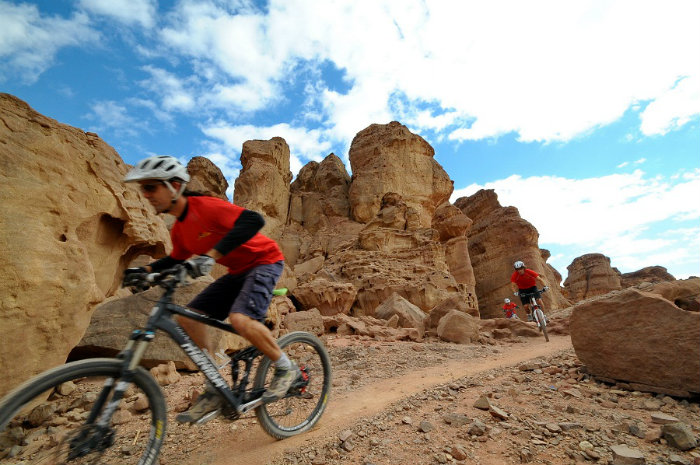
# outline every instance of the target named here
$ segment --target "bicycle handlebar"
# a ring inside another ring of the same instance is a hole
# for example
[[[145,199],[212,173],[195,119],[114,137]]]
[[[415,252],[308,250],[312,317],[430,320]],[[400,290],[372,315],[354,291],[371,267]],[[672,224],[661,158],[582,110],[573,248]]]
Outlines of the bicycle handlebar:
[[[536,289],[535,291],[527,293],[525,293],[519,294],[523,297],[529,298],[529,297],[533,296],[537,296],[537,294],[541,294],[548,291],[550,289],[546,286],[541,289]]]

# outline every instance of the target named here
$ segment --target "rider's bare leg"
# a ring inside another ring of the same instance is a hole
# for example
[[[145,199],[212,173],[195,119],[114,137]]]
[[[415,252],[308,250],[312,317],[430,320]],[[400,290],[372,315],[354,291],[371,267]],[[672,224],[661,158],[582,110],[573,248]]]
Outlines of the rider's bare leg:
[[[274,361],[280,359],[282,353],[270,331],[267,327],[258,321],[251,318],[246,315],[239,313],[230,313],[229,320],[237,333],[249,341],[254,346],[270,359]]]
[[[204,348],[211,354],[214,354],[215,348],[212,343],[206,325],[191,319],[176,314],[176,319],[178,323],[199,347]]]

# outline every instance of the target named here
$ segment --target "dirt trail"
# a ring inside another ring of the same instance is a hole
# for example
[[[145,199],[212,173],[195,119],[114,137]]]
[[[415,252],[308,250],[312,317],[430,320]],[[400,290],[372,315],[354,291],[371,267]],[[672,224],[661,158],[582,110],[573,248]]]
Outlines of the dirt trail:
[[[548,356],[571,347],[570,336],[552,336],[549,344],[540,338],[534,338],[522,344],[516,344],[497,354],[493,354],[486,358],[463,360],[449,360],[436,367],[425,368],[415,371],[408,375],[380,380],[355,391],[336,395],[332,392],[328,407],[317,427],[312,431],[281,441],[276,441],[265,434],[259,427],[227,433],[224,437],[218,437],[206,451],[197,451],[183,464],[194,465],[245,465],[265,464],[282,456],[285,450],[297,448],[313,439],[328,438],[334,437],[342,430],[348,428],[362,418],[374,416],[396,401],[435,385],[445,383],[467,376],[472,376],[494,369],[509,367],[537,357]]]

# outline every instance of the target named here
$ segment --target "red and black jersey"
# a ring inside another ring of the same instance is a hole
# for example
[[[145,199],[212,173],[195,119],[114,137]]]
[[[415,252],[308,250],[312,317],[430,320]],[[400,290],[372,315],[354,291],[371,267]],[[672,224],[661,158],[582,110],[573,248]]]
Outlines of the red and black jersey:
[[[221,199],[207,196],[192,196],[187,198],[188,202],[186,213],[183,218],[179,218],[172,227],[171,234],[173,249],[170,255],[173,259],[180,260],[188,259],[193,255],[205,254],[220,242],[233,228],[236,221],[246,209]],[[253,237],[235,248],[216,261],[228,268],[230,274],[241,274],[258,265],[275,263],[285,259],[276,242],[257,232]]]
[[[520,275],[516,269],[511,276],[511,281],[517,285],[519,289],[527,289],[536,286],[536,279],[539,275],[538,273],[530,269],[525,269],[524,274]]]

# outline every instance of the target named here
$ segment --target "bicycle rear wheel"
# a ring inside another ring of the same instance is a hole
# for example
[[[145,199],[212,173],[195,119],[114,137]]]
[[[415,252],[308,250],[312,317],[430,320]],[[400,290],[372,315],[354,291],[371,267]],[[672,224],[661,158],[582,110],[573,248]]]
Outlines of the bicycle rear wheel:
[[[317,423],[326,407],[331,385],[331,367],[330,358],[320,339],[310,333],[302,332],[292,332],[277,340],[280,347],[300,368],[302,375],[293,385],[286,396],[279,400],[259,406],[254,410],[262,428],[270,435],[278,439],[283,439],[308,430]],[[264,356],[257,370],[254,383],[255,389],[264,390],[271,382],[274,370],[271,360]]]
[[[159,386],[145,369],[138,367],[131,385],[118,405],[109,406],[114,387],[120,383],[119,378],[123,364],[122,360],[101,358],[77,361],[47,371],[21,385],[0,401],[0,464],[91,464],[102,463],[152,465],[156,460],[165,434],[166,418],[165,400]],[[107,406],[117,409],[105,426],[98,425],[101,414]]]
[[[546,342],[549,342],[549,337],[547,331],[547,326],[546,319],[542,310],[539,307],[535,309],[536,317],[539,327],[540,331],[542,332]]]

